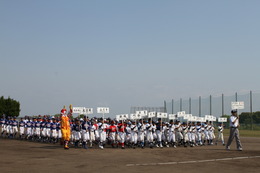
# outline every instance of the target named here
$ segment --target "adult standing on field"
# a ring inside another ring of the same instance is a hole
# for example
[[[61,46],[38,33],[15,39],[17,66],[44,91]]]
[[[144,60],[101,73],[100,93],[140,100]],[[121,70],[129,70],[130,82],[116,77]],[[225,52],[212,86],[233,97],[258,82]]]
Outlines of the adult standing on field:
[[[237,111],[236,110],[232,110],[231,112],[232,114],[230,118],[230,133],[226,147],[227,150],[230,150],[230,146],[234,138],[235,137],[237,148],[238,151],[242,151],[242,146],[240,140],[238,126],[239,128],[239,118],[237,114]]]
[[[64,107],[61,111],[61,118],[60,116],[61,122],[61,129],[62,137],[64,145],[64,149],[69,149],[69,145],[68,144],[70,140],[71,131],[70,122],[70,116],[72,116],[72,105],[70,105],[70,111],[67,115],[67,111],[65,105]]]

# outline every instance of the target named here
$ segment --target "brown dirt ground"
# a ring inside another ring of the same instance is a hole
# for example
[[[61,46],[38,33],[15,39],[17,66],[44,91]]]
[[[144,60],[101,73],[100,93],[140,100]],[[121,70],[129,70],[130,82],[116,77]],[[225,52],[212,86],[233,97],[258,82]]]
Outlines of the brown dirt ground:
[[[256,158],[250,158],[234,160],[228,160],[197,163],[178,163],[185,161],[195,161],[213,159],[218,159],[238,157],[260,156],[260,138],[244,137],[241,139],[243,146],[243,152],[236,151],[235,142],[234,140],[231,147],[231,151],[226,151],[224,147],[219,144],[218,146],[208,146],[189,148],[180,147],[178,148],[156,148],[152,149],[148,148],[142,149],[139,148],[133,149],[128,148],[124,150],[120,149],[105,148],[104,150],[96,149],[87,149],[89,150],[70,148],[69,150],[65,150],[57,144],[47,144],[24,141],[5,139],[0,138],[0,172],[36,172],[38,173],[43,172],[47,173],[56,172],[114,172],[122,172],[126,173],[131,172],[176,172],[190,172],[195,173],[199,172],[222,173],[228,172],[229,173],[237,173],[260,172],[260,157]],[[178,162],[177,164],[161,165],[146,165],[141,166],[135,165],[136,164],[159,163],[165,163],[167,162]],[[135,166],[130,166],[127,164],[133,164]]]

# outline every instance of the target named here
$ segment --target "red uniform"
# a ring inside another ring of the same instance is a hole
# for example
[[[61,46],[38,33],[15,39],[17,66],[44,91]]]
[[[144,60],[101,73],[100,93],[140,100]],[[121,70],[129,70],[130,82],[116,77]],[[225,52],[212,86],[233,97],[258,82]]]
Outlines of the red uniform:
[[[109,132],[117,132],[117,126],[113,125],[110,125],[109,130]]]
[[[121,132],[125,132],[126,128],[126,125],[124,123],[120,123],[119,125],[118,123],[118,131]]]

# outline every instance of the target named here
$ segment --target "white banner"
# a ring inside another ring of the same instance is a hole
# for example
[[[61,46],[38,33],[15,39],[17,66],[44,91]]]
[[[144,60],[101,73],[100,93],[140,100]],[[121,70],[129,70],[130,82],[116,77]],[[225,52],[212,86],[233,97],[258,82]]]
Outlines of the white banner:
[[[148,118],[151,118],[156,116],[156,112],[149,112],[148,114]]]
[[[107,107],[97,107],[97,113],[109,113],[109,108]]]
[[[177,117],[184,117],[185,113],[186,115],[185,111],[180,111],[182,112],[177,112]]]
[[[157,112],[157,117],[160,118],[167,118],[167,113]]]
[[[227,122],[227,118],[218,118],[218,122]]]
[[[173,120],[177,119],[177,114],[169,114],[169,118],[168,116],[169,120]]]
[[[244,102],[231,102],[231,109],[244,109]]]

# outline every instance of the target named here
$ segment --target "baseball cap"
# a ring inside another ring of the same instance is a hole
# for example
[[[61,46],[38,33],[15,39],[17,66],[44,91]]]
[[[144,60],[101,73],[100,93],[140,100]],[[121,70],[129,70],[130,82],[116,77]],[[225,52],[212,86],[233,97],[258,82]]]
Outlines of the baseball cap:
[[[237,110],[231,110],[231,113],[237,113]]]

